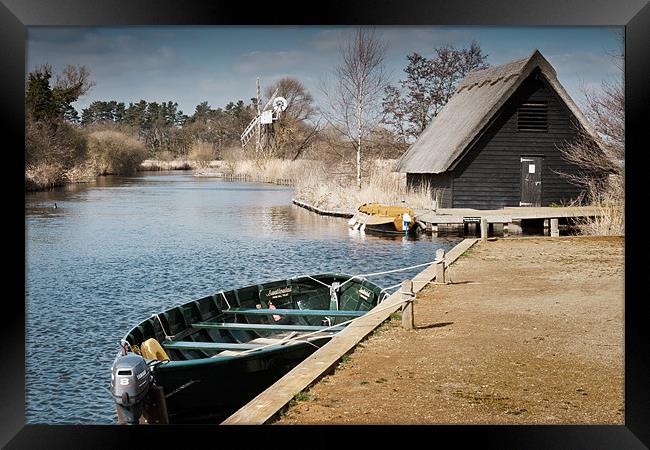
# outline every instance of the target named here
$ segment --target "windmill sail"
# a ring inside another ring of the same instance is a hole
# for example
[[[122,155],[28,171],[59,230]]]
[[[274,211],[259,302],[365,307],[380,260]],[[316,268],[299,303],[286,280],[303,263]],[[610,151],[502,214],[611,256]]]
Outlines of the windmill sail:
[[[276,99],[278,92],[277,88],[272,96],[261,111],[261,113],[251,120],[251,121],[244,130],[240,138],[243,147],[247,146],[246,145],[254,135],[256,127],[257,127],[261,120],[261,117],[267,109],[273,102]]]

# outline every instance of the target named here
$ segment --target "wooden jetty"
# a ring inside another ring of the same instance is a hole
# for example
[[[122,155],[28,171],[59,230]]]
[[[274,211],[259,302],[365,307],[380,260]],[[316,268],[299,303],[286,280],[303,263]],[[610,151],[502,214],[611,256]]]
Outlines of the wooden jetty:
[[[481,235],[484,239],[486,237],[490,227],[484,229],[485,225],[502,224],[506,227],[514,223],[524,221],[542,221],[549,220],[551,231],[551,236],[559,236],[558,225],[560,219],[596,217],[601,214],[600,208],[589,206],[568,206],[564,207],[505,207],[501,209],[489,210],[483,210],[464,208],[441,208],[434,211],[430,210],[417,210],[418,221],[423,223],[428,231],[437,231],[438,225],[465,225],[469,223],[483,224]]]
[[[224,421],[221,425],[250,424],[264,424],[293,399],[295,395],[312,385],[317,379],[336,364],[340,359],[383,322],[393,313],[402,307],[403,301],[403,294],[398,290],[376,307],[379,311],[375,313],[372,311],[351,323],[331,340],[275,383]],[[477,239],[465,239],[451,250],[442,262],[432,264],[412,279],[412,292],[417,293],[435,278],[440,269],[440,264],[450,265],[468,249],[478,241]]]
[[[434,210],[416,209],[417,220],[425,231],[438,232],[438,225],[462,225],[466,226],[473,223],[481,228],[481,236],[484,240],[492,231],[494,224],[502,224],[504,229],[513,228],[514,225],[523,221],[536,222],[548,222],[551,237],[559,237],[559,219],[575,219],[593,217],[597,217],[602,214],[600,208],[592,206],[563,206],[559,207],[505,207],[500,209],[484,210],[465,208],[441,208]],[[333,211],[322,209],[293,198],[292,202],[296,205],[321,215],[325,215],[349,218],[354,216],[354,211],[343,210]]]

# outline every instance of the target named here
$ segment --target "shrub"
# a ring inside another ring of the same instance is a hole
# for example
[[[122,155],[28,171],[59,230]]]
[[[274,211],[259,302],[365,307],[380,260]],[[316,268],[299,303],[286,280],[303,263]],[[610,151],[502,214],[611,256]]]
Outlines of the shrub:
[[[57,166],[61,169],[70,168],[85,159],[86,153],[86,141],[84,135],[73,126],[64,122],[50,121],[34,121],[27,115],[25,133],[25,165],[34,167],[45,163],[49,167],[48,171]]]
[[[26,190],[34,190],[47,189],[62,184],[64,181],[64,174],[65,170],[63,166],[59,164],[47,163],[41,163],[37,164],[26,166],[25,175]]]
[[[135,173],[138,167],[146,158],[146,149],[138,140],[117,131],[106,130],[102,131],[91,132],[88,136],[88,150],[91,162],[97,173],[101,175],[110,174],[130,174]]]
[[[204,168],[208,166],[211,161],[215,159],[215,152],[214,148],[212,144],[205,142],[199,141],[193,143],[191,149],[189,156],[190,160],[194,161],[199,167]]]
[[[244,154],[242,148],[237,146],[228,148],[222,151],[222,159],[225,165],[225,167],[232,175],[236,174],[239,164],[244,158]]]

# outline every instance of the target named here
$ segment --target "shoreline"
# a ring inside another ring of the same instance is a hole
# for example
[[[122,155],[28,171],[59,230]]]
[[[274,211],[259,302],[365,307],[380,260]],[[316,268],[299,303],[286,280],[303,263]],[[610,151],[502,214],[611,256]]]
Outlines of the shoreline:
[[[333,210],[335,211],[329,210],[330,211],[321,209],[302,201],[292,198],[292,203],[298,206],[320,215],[329,216],[348,218],[352,218],[354,216],[354,212],[349,211]]]

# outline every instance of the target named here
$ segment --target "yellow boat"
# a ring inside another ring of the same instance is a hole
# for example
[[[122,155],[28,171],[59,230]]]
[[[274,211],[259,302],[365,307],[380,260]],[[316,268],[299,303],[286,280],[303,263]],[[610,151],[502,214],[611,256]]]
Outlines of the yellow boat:
[[[406,232],[411,233],[416,232],[418,225],[416,218],[415,211],[411,208],[403,206],[385,205],[374,203],[367,203],[360,206],[356,214],[349,222],[350,226],[356,229],[360,229],[366,231],[371,231],[383,233],[397,233],[402,234]],[[407,231],[404,226],[404,219],[406,213],[410,219]]]

